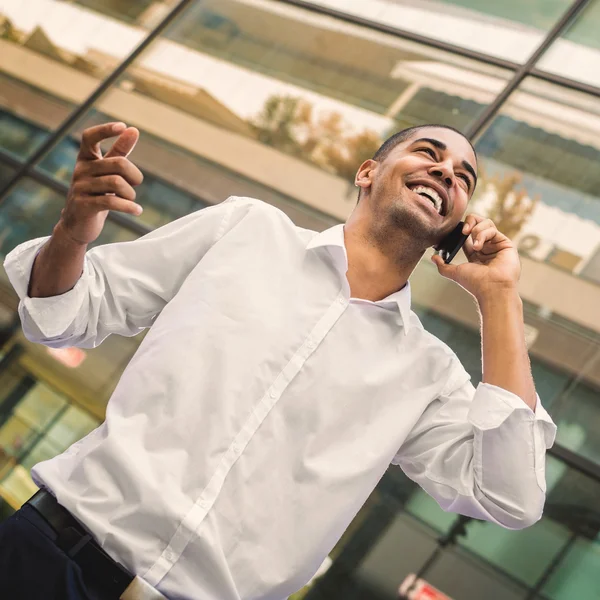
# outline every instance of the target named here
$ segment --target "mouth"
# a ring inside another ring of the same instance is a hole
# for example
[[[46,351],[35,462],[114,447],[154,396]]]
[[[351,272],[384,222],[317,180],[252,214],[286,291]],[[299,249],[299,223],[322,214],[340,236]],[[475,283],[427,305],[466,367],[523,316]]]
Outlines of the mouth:
[[[448,204],[449,202],[448,195],[445,189],[437,184],[426,180],[421,180],[417,181],[412,181],[406,184],[406,187],[414,193],[422,197],[430,202],[438,215],[445,217],[448,211]]]

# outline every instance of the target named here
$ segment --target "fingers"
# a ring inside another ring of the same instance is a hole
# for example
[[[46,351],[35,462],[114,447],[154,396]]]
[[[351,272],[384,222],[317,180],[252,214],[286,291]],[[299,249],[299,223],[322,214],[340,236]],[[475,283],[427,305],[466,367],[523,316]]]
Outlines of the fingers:
[[[483,226],[483,222],[477,226],[472,230],[471,237],[473,240],[473,246],[475,250],[481,250],[486,242],[494,240],[499,233],[494,224]]]
[[[122,177],[132,186],[136,186],[141,184],[144,178],[142,173],[139,168],[126,158],[119,156],[120,157],[104,158],[100,160],[85,162],[79,167],[82,172],[92,177],[96,177],[106,175],[118,175]]]
[[[457,265],[450,264],[446,264],[440,255],[432,255],[432,260],[437,267],[440,274],[447,278],[454,279],[456,275],[457,269]]]
[[[131,214],[137,216],[141,215],[142,207],[134,202],[124,198],[114,195],[100,195],[98,196],[81,196],[79,200],[82,205],[84,204],[88,209],[93,211],[110,210]]]
[[[83,132],[78,156],[78,160],[92,160],[102,158],[100,143],[104,140],[115,136],[121,133],[126,129],[126,124],[119,122],[112,122],[88,128]]]
[[[504,239],[504,236],[499,232],[491,219],[482,217],[478,215],[468,215],[465,220],[465,225],[463,228],[463,233],[468,233],[473,242],[471,247],[475,251],[481,251],[486,242],[501,238]]]
[[[468,214],[464,220],[465,224],[462,231],[465,235],[466,234],[470,233],[473,228],[480,222],[486,219],[480,215]]]
[[[128,127],[122,132],[112,146],[110,150],[106,153],[105,158],[115,157],[120,156],[124,157],[128,156],[135,146],[139,138],[139,131],[133,127]]]
[[[128,200],[135,200],[136,193],[132,186],[122,177],[118,175],[106,175],[95,177],[88,179],[85,183],[85,189],[79,190],[76,183],[74,192],[79,192],[86,195],[114,194]]]

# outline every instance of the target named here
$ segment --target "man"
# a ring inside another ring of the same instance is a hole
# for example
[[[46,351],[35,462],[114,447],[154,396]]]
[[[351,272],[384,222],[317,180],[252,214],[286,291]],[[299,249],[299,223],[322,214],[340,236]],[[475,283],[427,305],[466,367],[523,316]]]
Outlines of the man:
[[[26,338],[53,347],[95,347],[112,333],[129,336],[151,327],[113,393],[102,425],[63,454],[33,467],[33,478],[43,489],[2,528],[0,547],[14,549],[0,574],[0,587],[13,590],[12,598],[66,598],[64,579],[78,581],[69,598],[118,598],[134,574],[168,598],[191,600],[283,600],[310,579],[392,462],[436,499],[443,508],[519,530],[540,519],[545,498],[544,453],[554,440],[555,428],[535,393],[524,336],[522,305],[517,291],[520,263],[515,247],[488,219],[468,214],[465,226],[467,264],[447,265],[434,255],[439,273],[463,286],[477,300],[482,320],[483,380],[476,391],[452,349],[425,331],[410,307],[409,276],[428,248],[434,246],[458,224],[476,185],[476,155],[461,133],[443,126],[420,127],[395,134],[355,174],[360,200],[346,223],[319,233],[297,227],[280,211],[257,200],[236,197],[181,218],[133,242],[86,248],[101,232],[108,209],[139,215],[133,187],[143,180],[140,171],[126,158],[138,139],[138,131],[114,122],[85,130],[67,202],[51,237],[25,242],[7,256],[5,267],[21,300],[19,310]],[[115,560],[126,568],[124,580],[108,591],[110,575],[96,576],[98,564],[119,581]],[[118,134],[112,149],[103,158],[98,143]],[[35,573],[51,564],[37,582],[20,575],[25,567]],[[61,532],[71,524],[71,538]]]

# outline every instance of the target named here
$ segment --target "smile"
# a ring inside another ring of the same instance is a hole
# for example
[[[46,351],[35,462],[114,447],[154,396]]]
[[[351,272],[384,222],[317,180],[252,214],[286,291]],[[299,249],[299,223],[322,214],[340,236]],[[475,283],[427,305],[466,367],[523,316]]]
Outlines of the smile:
[[[431,186],[421,183],[410,183],[406,185],[409,190],[427,200],[438,215],[445,216],[446,198],[436,189]]]

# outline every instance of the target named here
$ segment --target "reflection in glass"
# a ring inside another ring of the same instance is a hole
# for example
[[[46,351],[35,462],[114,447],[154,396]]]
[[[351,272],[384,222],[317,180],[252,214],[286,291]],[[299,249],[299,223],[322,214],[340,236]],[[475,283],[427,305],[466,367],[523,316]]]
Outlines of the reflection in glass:
[[[65,197],[29,178],[21,181],[18,185],[0,205],[0,254],[5,255],[20,243],[32,239],[51,235],[54,225],[58,222],[61,211],[65,203]],[[90,247],[100,244],[137,239],[137,235],[107,220],[100,237]]]
[[[255,4],[225,0],[192,4],[124,75],[101,101],[84,125],[117,119],[139,128],[143,134],[131,157],[148,177],[146,187],[140,187],[140,202],[149,208],[139,220],[154,227],[201,206],[190,201],[190,195],[211,205],[233,194],[258,197],[283,209],[298,225],[320,230],[346,217],[355,197],[350,185],[359,164],[374,153],[383,138],[396,129],[435,120],[464,129],[505,85],[509,72],[356,26],[349,26],[293,8],[283,18],[277,1]],[[112,60],[96,52],[96,60]]]
[[[542,590],[545,597],[561,600],[580,598],[592,600],[596,591],[594,575],[600,567],[600,555],[596,542],[600,527],[597,499],[600,493],[600,483],[571,469],[559,460],[547,457],[547,501],[543,519],[525,530],[513,531],[482,521],[466,518],[466,527],[463,531],[457,525],[463,518],[445,512],[417,486],[411,486],[412,493],[405,497],[405,484],[395,484],[400,481],[398,470],[389,469],[370,499],[367,514],[361,514],[359,524],[351,526],[353,532],[327,573],[297,598],[312,600],[330,598],[357,598],[371,600],[396,599],[399,585],[409,573],[416,573],[428,564],[421,576],[451,597],[463,600],[480,600],[493,590],[495,598],[506,600],[525,599],[531,589]],[[447,546],[450,531],[458,533]],[[551,576],[552,564],[559,565]]]
[[[596,600],[598,589],[598,575],[600,567],[600,549],[597,539],[574,539],[565,557],[542,590],[545,597],[554,600]]]
[[[600,56],[600,39],[598,35],[598,28],[600,24],[600,2],[596,0],[591,0],[588,5],[579,15],[556,42],[555,41],[536,66],[542,70],[547,71],[600,88],[600,73],[597,67]]]
[[[513,95],[477,143],[482,179],[473,209],[495,215],[500,229],[517,242],[521,251],[529,257],[575,274],[581,274],[595,255],[600,245],[600,175],[597,168],[600,157],[600,108],[596,99],[529,78]],[[600,275],[589,269],[585,271],[587,277],[600,283]]]
[[[16,112],[32,124],[39,127],[44,131],[24,140],[10,139],[19,155],[30,155],[39,145],[47,133],[53,131],[67,118],[74,108],[93,92],[114,67],[112,61],[99,60],[98,56],[111,56],[116,63],[134,49],[145,33],[137,29],[123,30],[118,22],[66,2],[50,0],[41,4],[37,2],[4,2],[0,10],[0,86],[2,90],[0,108]],[[8,127],[8,137],[12,134]]]
[[[4,109],[0,109],[0,149],[19,159],[24,159],[36,149],[48,136],[48,132],[23,119],[12,114]]]
[[[146,11],[150,12],[152,5],[158,3],[153,0],[129,0],[126,3],[121,0],[72,0],[73,2],[82,6],[114,18],[133,24],[143,24],[143,18]],[[154,8],[158,10],[159,6]]]
[[[520,63],[527,59],[568,8],[573,0],[529,0],[525,3],[515,0],[431,0],[425,2],[421,0],[371,0],[367,2],[348,0],[312,0],[313,4],[328,7],[372,21],[403,30],[411,31],[426,37]]]
[[[65,404],[65,399],[45,384],[38,382],[23,398],[18,405],[14,413],[17,416],[31,427],[40,430],[45,428]]]
[[[97,427],[98,421],[86,412],[71,404],[58,420],[53,423],[47,430],[45,434],[48,440],[59,447],[66,448],[90,432]]]
[[[0,254],[5,255],[16,246],[25,241],[35,238],[50,235],[54,226],[59,219],[61,210],[64,205],[64,198],[53,190],[43,186],[28,177],[20,181],[17,186],[0,205]]]
[[[563,446],[595,462],[600,464],[600,389],[589,386],[582,382],[577,382],[566,390],[560,398],[553,413],[558,429],[556,442]]]
[[[0,186],[4,185],[14,176],[15,170],[14,168],[5,164],[0,161]]]
[[[447,9],[451,6],[462,7],[474,12],[531,26],[539,30],[549,31],[572,4],[572,0],[530,0],[525,4],[519,0],[504,0],[500,3],[496,0],[443,0],[439,3],[445,5]]]
[[[8,402],[13,407],[8,415],[0,410],[0,481],[0,495],[15,509],[36,491],[29,472],[32,466],[39,462],[53,457],[67,449],[70,445],[84,436],[97,427],[99,423],[97,419],[77,406],[70,404],[65,397],[43,382],[35,380],[18,365],[14,364],[1,373],[5,374],[11,371],[20,373],[21,384],[29,382],[27,386],[22,385],[14,387],[14,391],[2,401],[5,406]]]

